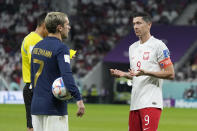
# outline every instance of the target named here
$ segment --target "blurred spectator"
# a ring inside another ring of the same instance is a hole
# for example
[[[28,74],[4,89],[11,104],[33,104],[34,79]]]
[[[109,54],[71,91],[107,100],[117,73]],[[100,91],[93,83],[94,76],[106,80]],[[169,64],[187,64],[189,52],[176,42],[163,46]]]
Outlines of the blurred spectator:
[[[6,91],[8,89],[13,90],[17,90],[21,89],[19,87],[21,79],[21,62],[20,47],[23,39],[25,35],[35,29],[35,18],[43,12],[48,11],[52,8],[49,7],[50,0],[49,1],[31,0],[27,1],[23,0],[1,0],[0,3],[0,56],[0,64],[1,80],[3,83],[7,83],[6,87]],[[7,86],[8,84],[9,86],[8,88]]]
[[[193,82],[197,82],[197,57],[196,50],[193,51],[195,52],[191,55],[190,59],[187,59],[184,65],[180,69],[175,72],[177,72],[175,78],[175,80],[182,81]]]
[[[154,23],[163,24],[169,24],[173,22],[178,16],[181,12],[184,7],[188,4],[189,0],[176,0],[172,1],[168,0],[167,1],[161,0],[148,0],[150,1],[143,0],[109,0],[101,1],[87,0],[78,0],[77,4],[73,8],[74,13],[70,16],[71,18],[72,29],[71,38],[73,44],[74,42],[74,47],[79,53],[78,59],[73,60],[75,61],[73,65],[76,68],[78,68],[77,73],[82,77],[86,75],[97,63],[97,62],[101,60],[105,54],[115,47],[116,43],[123,37],[130,32],[131,28],[132,28],[131,23],[131,15],[136,12],[141,12],[145,11],[150,13],[152,15]]]
[[[184,94],[184,98],[187,99],[191,99],[195,98],[195,90],[193,84],[190,88],[185,90]]]
[[[88,89],[88,93],[86,99],[87,101],[85,102],[92,103],[98,103],[99,101],[99,97],[98,90],[95,84],[92,84],[90,88]],[[85,92],[85,89],[84,90]]]
[[[188,21],[190,25],[197,25],[197,10],[196,10],[193,17],[190,19],[188,20],[190,21]]]
[[[0,75],[0,91],[4,90],[8,90],[9,88],[7,83],[5,79],[4,80],[4,76],[3,78],[1,74]]]

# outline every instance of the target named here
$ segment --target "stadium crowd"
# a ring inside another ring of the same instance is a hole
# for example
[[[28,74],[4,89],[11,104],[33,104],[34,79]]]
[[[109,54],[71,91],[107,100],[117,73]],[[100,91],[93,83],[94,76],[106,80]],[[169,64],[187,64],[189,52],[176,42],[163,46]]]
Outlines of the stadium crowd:
[[[79,77],[83,77],[86,73],[92,69],[97,62],[101,60],[106,53],[112,49],[121,38],[127,34],[131,29],[131,15],[136,12],[144,12],[144,11],[148,12],[152,15],[154,23],[159,24],[169,24],[173,22],[178,16],[181,12],[183,8],[187,5],[189,1],[187,0],[163,1],[165,0],[135,0],[137,1],[126,0],[122,1],[116,0],[93,1],[89,0],[79,0],[75,7],[74,6],[75,11],[71,17],[72,21],[72,37],[71,39],[75,46],[74,48],[78,50],[79,58],[74,60],[74,67],[73,67],[79,76]],[[168,2],[172,3],[168,6]]]
[[[177,81],[184,81],[193,82],[197,82],[197,75],[196,77],[197,71],[197,55],[195,50],[193,55],[190,55],[194,57],[191,57],[191,58],[187,60],[188,61],[184,63],[183,67],[182,67],[177,71],[176,76],[177,77],[175,77]]]
[[[196,10],[192,18],[190,19],[189,19],[188,23],[191,25],[197,25],[197,10]]]
[[[27,34],[35,29],[36,22],[35,24],[35,22],[37,17],[44,12],[48,10],[50,10],[50,0],[48,1],[34,0],[25,1],[27,0],[0,0],[0,54],[0,90],[20,90],[20,87],[23,87],[22,77],[21,70],[21,61],[20,48],[22,41]]]
[[[70,42],[74,45],[73,48],[77,50],[77,57],[73,61],[73,72],[78,78],[85,76],[111,49],[115,47],[116,43],[131,30],[131,15],[136,12],[148,12],[152,15],[154,23],[159,24],[171,24],[179,15],[191,0],[144,0],[103,0],[99,1],[89,0],[79,0],[72,6],[73,10],[69,16],[71,23],[71,33]],[[24,36],[35,29],[35,18],[44,12],[52,10],[51,4],[50,0],[46,1],[38,0],[0,0],[0,70],[0,90],[19,90],[21,86],[22,82],[21,71],[21,64],[20,47]]]

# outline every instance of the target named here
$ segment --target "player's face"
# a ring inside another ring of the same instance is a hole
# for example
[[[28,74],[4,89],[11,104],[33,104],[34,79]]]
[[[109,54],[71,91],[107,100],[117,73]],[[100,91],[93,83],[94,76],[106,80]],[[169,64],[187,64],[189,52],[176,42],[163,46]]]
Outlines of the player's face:
[[[68,38],[68,34],[71,28],[69,24],[69,22],[68,17],[66,17],[65,21],[61,34],[62,38],[65,39],[63,38]]]
[[[136,36],[141,37],[142,37],[148,33],[150,32],[151,23],[148,23],[144,21],[142,17],[137,17],[133,18],[133,25]]]

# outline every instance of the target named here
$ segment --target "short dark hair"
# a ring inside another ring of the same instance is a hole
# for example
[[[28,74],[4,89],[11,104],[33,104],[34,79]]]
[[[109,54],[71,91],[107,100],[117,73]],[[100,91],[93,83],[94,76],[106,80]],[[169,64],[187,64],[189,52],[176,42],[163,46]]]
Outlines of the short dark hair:
[[[38,16],[36,20],[37,24],[37,26],[40,26],[44,23],[46,15],[48,14],[46,13],[42,13],[42,14]]]
[[[152,21],[151,16],[147,13],[143,12],[139,12],[134,14],[133,13],[132,18],[138,17],[142,17],[143,20],[148,23],[152,23]]]

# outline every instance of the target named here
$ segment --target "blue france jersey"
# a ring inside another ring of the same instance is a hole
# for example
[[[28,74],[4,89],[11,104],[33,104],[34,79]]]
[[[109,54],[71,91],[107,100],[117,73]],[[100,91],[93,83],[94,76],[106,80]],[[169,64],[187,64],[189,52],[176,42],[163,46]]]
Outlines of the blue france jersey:
[[[33,90],[33,97],[32,101],[31,110],[32,115],[57,115],[61,116],[67,114],[67,103],[66,101],[62,101],[55,98],[52,93],[52,84],[57,77],[62,77],[65,85],[68,90],[71,94],[72,96],[76,98],[76,100],[81,100],[81,97],[78,89],[74,81],[71,70],[70,66],[70,62],[69,51],[68,47],[65,45],[58,39],[54,37],[46,37],[45,39],[41,41],[34,47],[32,51],[31,66],[31,78]]]

